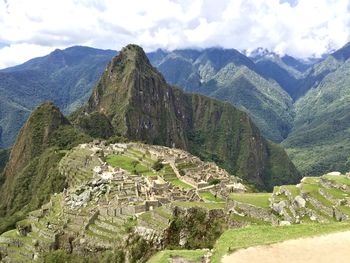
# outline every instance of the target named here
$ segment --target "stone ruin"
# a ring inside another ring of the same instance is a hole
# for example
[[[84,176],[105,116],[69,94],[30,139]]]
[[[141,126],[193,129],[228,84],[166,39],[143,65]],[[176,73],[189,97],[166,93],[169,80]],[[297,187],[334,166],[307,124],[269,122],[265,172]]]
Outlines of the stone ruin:
[[[120,168],[114,168],[100,159],[101,164],[93,169],[94,174],[93,179],[86,183],[76,189],[70,189],[70,192],[65,192],[65,199],[66,205],[72,209],[76,209],[85,206],[91,201],[99,204],[99,210],[102,215],[108,215],[112,216],[121,215],[132,215],[145,212],[174,201],[202,201],[198,194],[202,192],[210,192],[225,199],[230,192],[244,192],[245,188],[238,178],[230,175],[225,170],[220,168],[213,163],[203,162],[198,158],[182,150],[159,146],[139,144],[140,143],[120,143],[107,145],[103,142],[99,141],[95,141],[91,143],[79,145],[82,148],[87,148],[93,151],[95,155],[107,156],[113,154],[131,156],[129,153],[130,149],[149,156],[153,161],[162,160],[163,165],[169,165],[180,180],[192,186],[194,189],[187,190],[176,187],[159,175],[151,176],[146,176],[134,175],[127,171]],[[181,164],[188,164],[189,168],[180,169]]]

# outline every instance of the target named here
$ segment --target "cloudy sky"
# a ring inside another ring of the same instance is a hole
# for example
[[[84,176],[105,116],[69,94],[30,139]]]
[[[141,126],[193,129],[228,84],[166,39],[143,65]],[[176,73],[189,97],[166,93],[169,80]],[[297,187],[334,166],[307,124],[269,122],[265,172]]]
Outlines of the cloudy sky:
[[[327,51],[341,47],[350,40],[350,0],[146,0],[0,0],[0,68],[16,65],[34,57],[44,55],[57,48],[63,48],[75,45],[85,45],[98,48],[119,50],[123,46],[129,43],[139,44],[148,51],[160,48],[170,49],[192,47],[207,47],[218,46],[243,50],[252,50],[258,47],[264,47],[281,54],[287,53],[297,57],[319,56]]]

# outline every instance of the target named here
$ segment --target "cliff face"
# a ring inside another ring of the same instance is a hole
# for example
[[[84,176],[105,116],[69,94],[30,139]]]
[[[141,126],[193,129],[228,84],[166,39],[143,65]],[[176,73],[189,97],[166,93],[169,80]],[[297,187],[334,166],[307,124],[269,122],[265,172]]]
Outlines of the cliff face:
[[[259,188],[271,188],[271,185],[265,184],[263,178],[274,178],[279,176],[273,175],[272,169],[268,168],[271,154],[274,150],[274,145],[268,143],[260,134],[256,127],[245,113],[235,108],[227,103],[223,103],[207,97],[195,94],[188,94],[177,88],[167,84],[162,76],[156,69],[152,67],[142,49],[135,45],[129,45],[122,50],[119,55],[112,60],[93,92],[87,105],[76,119],[78,126],[81,119],[98,114],[106,116],[115,132],[133,140],[140,140],[148,143],[180,148],[188,151],[204,159],[213,160],[231,172],[253,183]],[[298,173],[285,154],[284,163],[277,164],[287,173],[291,183],[298,180]],[[91,135],[92,131],[81,126],[86,131]]]

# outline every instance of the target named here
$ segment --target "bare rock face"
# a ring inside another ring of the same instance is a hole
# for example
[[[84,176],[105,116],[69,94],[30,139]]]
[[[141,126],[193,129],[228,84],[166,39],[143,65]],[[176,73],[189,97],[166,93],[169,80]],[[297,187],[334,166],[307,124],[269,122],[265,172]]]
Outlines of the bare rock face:
[[[80,115],[76,116],[75,121],[86,133],[93,134],[80,121],[87,118],[100,115],[101,120],[106,117],[116,133],[133,140],[143,141],[148,143],[184,149],[204,159],[211,159],[234,174],[244,178],[253,183],[259,188],[271,189],[273,184],[285,182],[278,179],[281,173],[290,184],[299,180],[299,174],[283,150],[268,142],[261,136],[259,131],[247,115],[229,104],[220,102],[197,94],[188,94],[177,88],[168,85],[161,74],[151,65],[143,50],[135,45],[127,45],[109,64],[103,75],[93,91],[87,106],[80,111]],[[106,120],[102,120],[107,128]]]

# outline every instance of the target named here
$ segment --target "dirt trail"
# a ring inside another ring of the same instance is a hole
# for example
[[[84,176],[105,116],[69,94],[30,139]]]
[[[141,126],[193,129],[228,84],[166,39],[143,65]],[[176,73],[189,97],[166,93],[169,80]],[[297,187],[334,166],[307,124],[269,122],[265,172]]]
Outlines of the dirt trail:
[[[223,258],[222,263],[250,263],[254,262],[265,263],[342,263],[350,263],[350,231],[334,233],[316,237],[293,240],[290,240],[279,243],[266,246],[258,246],[239,250],[233,254],[227,255]]]

